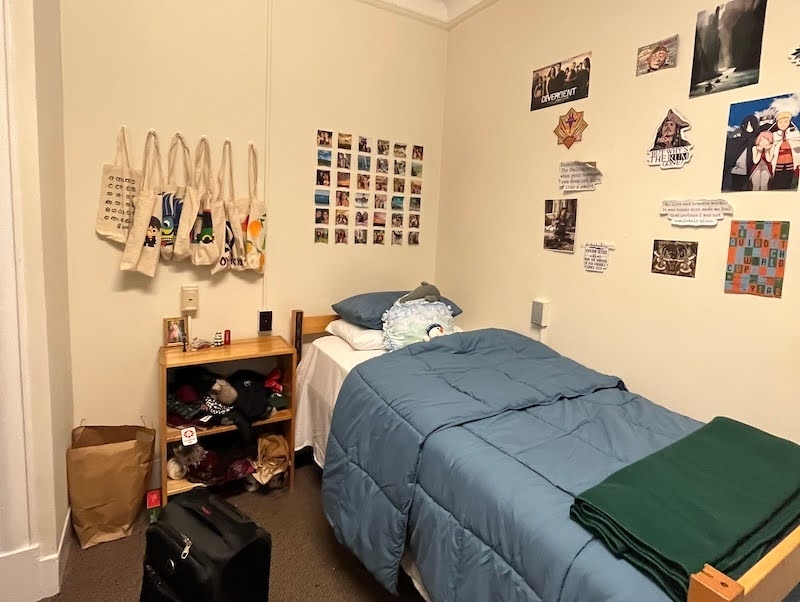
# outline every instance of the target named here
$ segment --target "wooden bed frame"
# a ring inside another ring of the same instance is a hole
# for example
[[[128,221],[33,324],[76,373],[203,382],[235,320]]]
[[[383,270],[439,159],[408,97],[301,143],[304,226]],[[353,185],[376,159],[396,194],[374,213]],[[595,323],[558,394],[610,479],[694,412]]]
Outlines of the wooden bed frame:
[[[800,582],[800,527],[799,526],[738,580],[733,579],[709,565],[705,565],[703,570],[691,576],[687,602],[781,602]],[[293,310],[292,315],[292,331],[291,344],[297,349],[298,364],[302,353],[303,337],[324,334],[329,323],[340,318],[337,314],[304,317],[303,310]]]

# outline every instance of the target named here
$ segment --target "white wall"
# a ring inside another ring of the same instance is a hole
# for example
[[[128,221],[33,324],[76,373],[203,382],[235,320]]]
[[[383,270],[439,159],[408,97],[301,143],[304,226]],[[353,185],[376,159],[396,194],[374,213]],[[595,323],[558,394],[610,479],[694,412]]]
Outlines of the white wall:
[[[162,317],[179,314],[179,286],[186,283],[200,284],[200,309],[192,324],[193,333],[210,339],[217,330],[231,329],[233,338],[256,336],[256,312],[264,303],[274,310],[274,332],[287,334],[291,309],[299,307],[313,313],[327,312],[341,296],[377,287],[410,287],[433,275],[446,53],[446,32],[353,0],[275,0],[271,27],[268,22],[269,1],[248,0],[222,5],[214,0],[161,2],[111,3],[98,0],[72,0],[62,4],[62,30],[70,329],[73,366],[74,422],[137,423],[141,415],[154,422],[157,416],[157,355]],[[101,165],[112,159],[115,135],[123,122],[132,134],[133,158],[139,163],[145,134],[150,127],[159,131],[163,153],[173,130],[180,129],[193,144],[202,133],[210,138],[216,166],[225,135],[233,141],[237,191],[246,192],[246,144],[253,139],[268,167],[260,183],[268,205],[267,274],[263,278],[230,274],[210,276],[207,269],[186,264],[161,265],[154,280],[119,271],[120,247],[96,237],[93,228]],[[313,245],[313,198],[316,163],[315,131],[321,127],[401,140],[426,145],[422,235],[419,247]],[[267,61],[270,35],[273,58]]]
[[[729,219],[713,229],[696,231],[675,228],[657,214],[663,199],[718,198],[729,104],[796,91],[799,73],[785,58],[797,44],[795,1],[769,1],[759,85],[688,100],[696,12],[715,6],[710,0],[674,0],[666,13],[636,0],[617,1],[612,15],[604,3],[582,0],[570,2],[567,22],[562,4],[502,0],[451,31],[448,43],[447,91],[437,281],[464,309],[462,324],[470,326],[496,325],[535,335],[529,324],[531,299],[538,296],[552,300],[552,322],[546,333],[549,346],[594,368],[621,376],[631,389],[658,403],[705,421],[721,413],[800,441],[800,415],[794,409],[800,386],[794,355],[800,335],[796,313],[800,291],[800,234],[790,235],[785,287],[782,300],[723,294]],[[606,178],[596,192],[579,194],[576,254],[570,256],[543,250],[543,199],[562,198],[557,187],[558,162],[572,160],[596,161]],[[531,71],[585,51],[593,51],[590,96],[586,100],[530,112]],[[678,110],[691,121],[695,156],[683,170],[666,172],[644,163],[656,129],[670,107]],[[655,238],[699,241],[699,260],[695,280],[650,274],[651,249]],[[800,220],[797,194],[741,193],[725,196],[735,208],[735,219]],[[677,33],[682,37],[677,68],[635,79],[636,48]],[[552,129],[570,106],[586,111],[589,130],[571,150],[558,146]],[[585,273],[579,245],[592,239],[616,243],[606,274]]]

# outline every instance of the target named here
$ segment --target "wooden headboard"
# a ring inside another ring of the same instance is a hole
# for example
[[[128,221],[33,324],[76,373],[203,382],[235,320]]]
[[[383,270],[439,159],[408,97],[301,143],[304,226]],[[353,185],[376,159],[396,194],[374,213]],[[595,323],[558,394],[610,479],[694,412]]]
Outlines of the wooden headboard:
[[[335,314],[305,317],[303,310],[292,310],[291,334],[291,343],[297,353],[297,362],[301,361],[303,340],[304,336],[324,334],[327,327],[331,322],[341,318]]]

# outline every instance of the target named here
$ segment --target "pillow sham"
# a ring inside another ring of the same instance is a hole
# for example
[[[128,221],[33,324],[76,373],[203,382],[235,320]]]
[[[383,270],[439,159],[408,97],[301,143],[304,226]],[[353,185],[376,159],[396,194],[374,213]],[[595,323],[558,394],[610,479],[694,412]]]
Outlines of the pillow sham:
[[[338,319],[329,323],[325,331],[346,341],[355,350],[386,350],[382,331],[363,328],[348,322],[343,319]]]
[[[383,328],[382,317],[394,304],[399,298],[411,292],[407,291],[389,291],[365,293],[346,298],[332,305],[333,311],[349,323],[369,329],[379,330]],[[455,303],[448,299],[443,297],[442,302],[451,308],[453,317],[457,316],[463,312]]]
[[[386,348],[390,351],[394,351],[414,343],[427,341],[438,336],[453,334],[456,330],[453,320],[453,311],[443,302],[431,302],[423,300],[415,300],[410,302],[396,303],[385,313],[383,321],[384,341]]]

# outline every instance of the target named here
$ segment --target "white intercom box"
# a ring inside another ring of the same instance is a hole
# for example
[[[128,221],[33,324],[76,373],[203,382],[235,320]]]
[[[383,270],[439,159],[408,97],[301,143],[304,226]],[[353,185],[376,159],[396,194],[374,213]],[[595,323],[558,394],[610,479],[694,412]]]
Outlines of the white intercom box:
[[[541,327],[548,327],[550,316],[550,305],[549,301],[542,299],[535,299],[532,303],[531,324]]]

